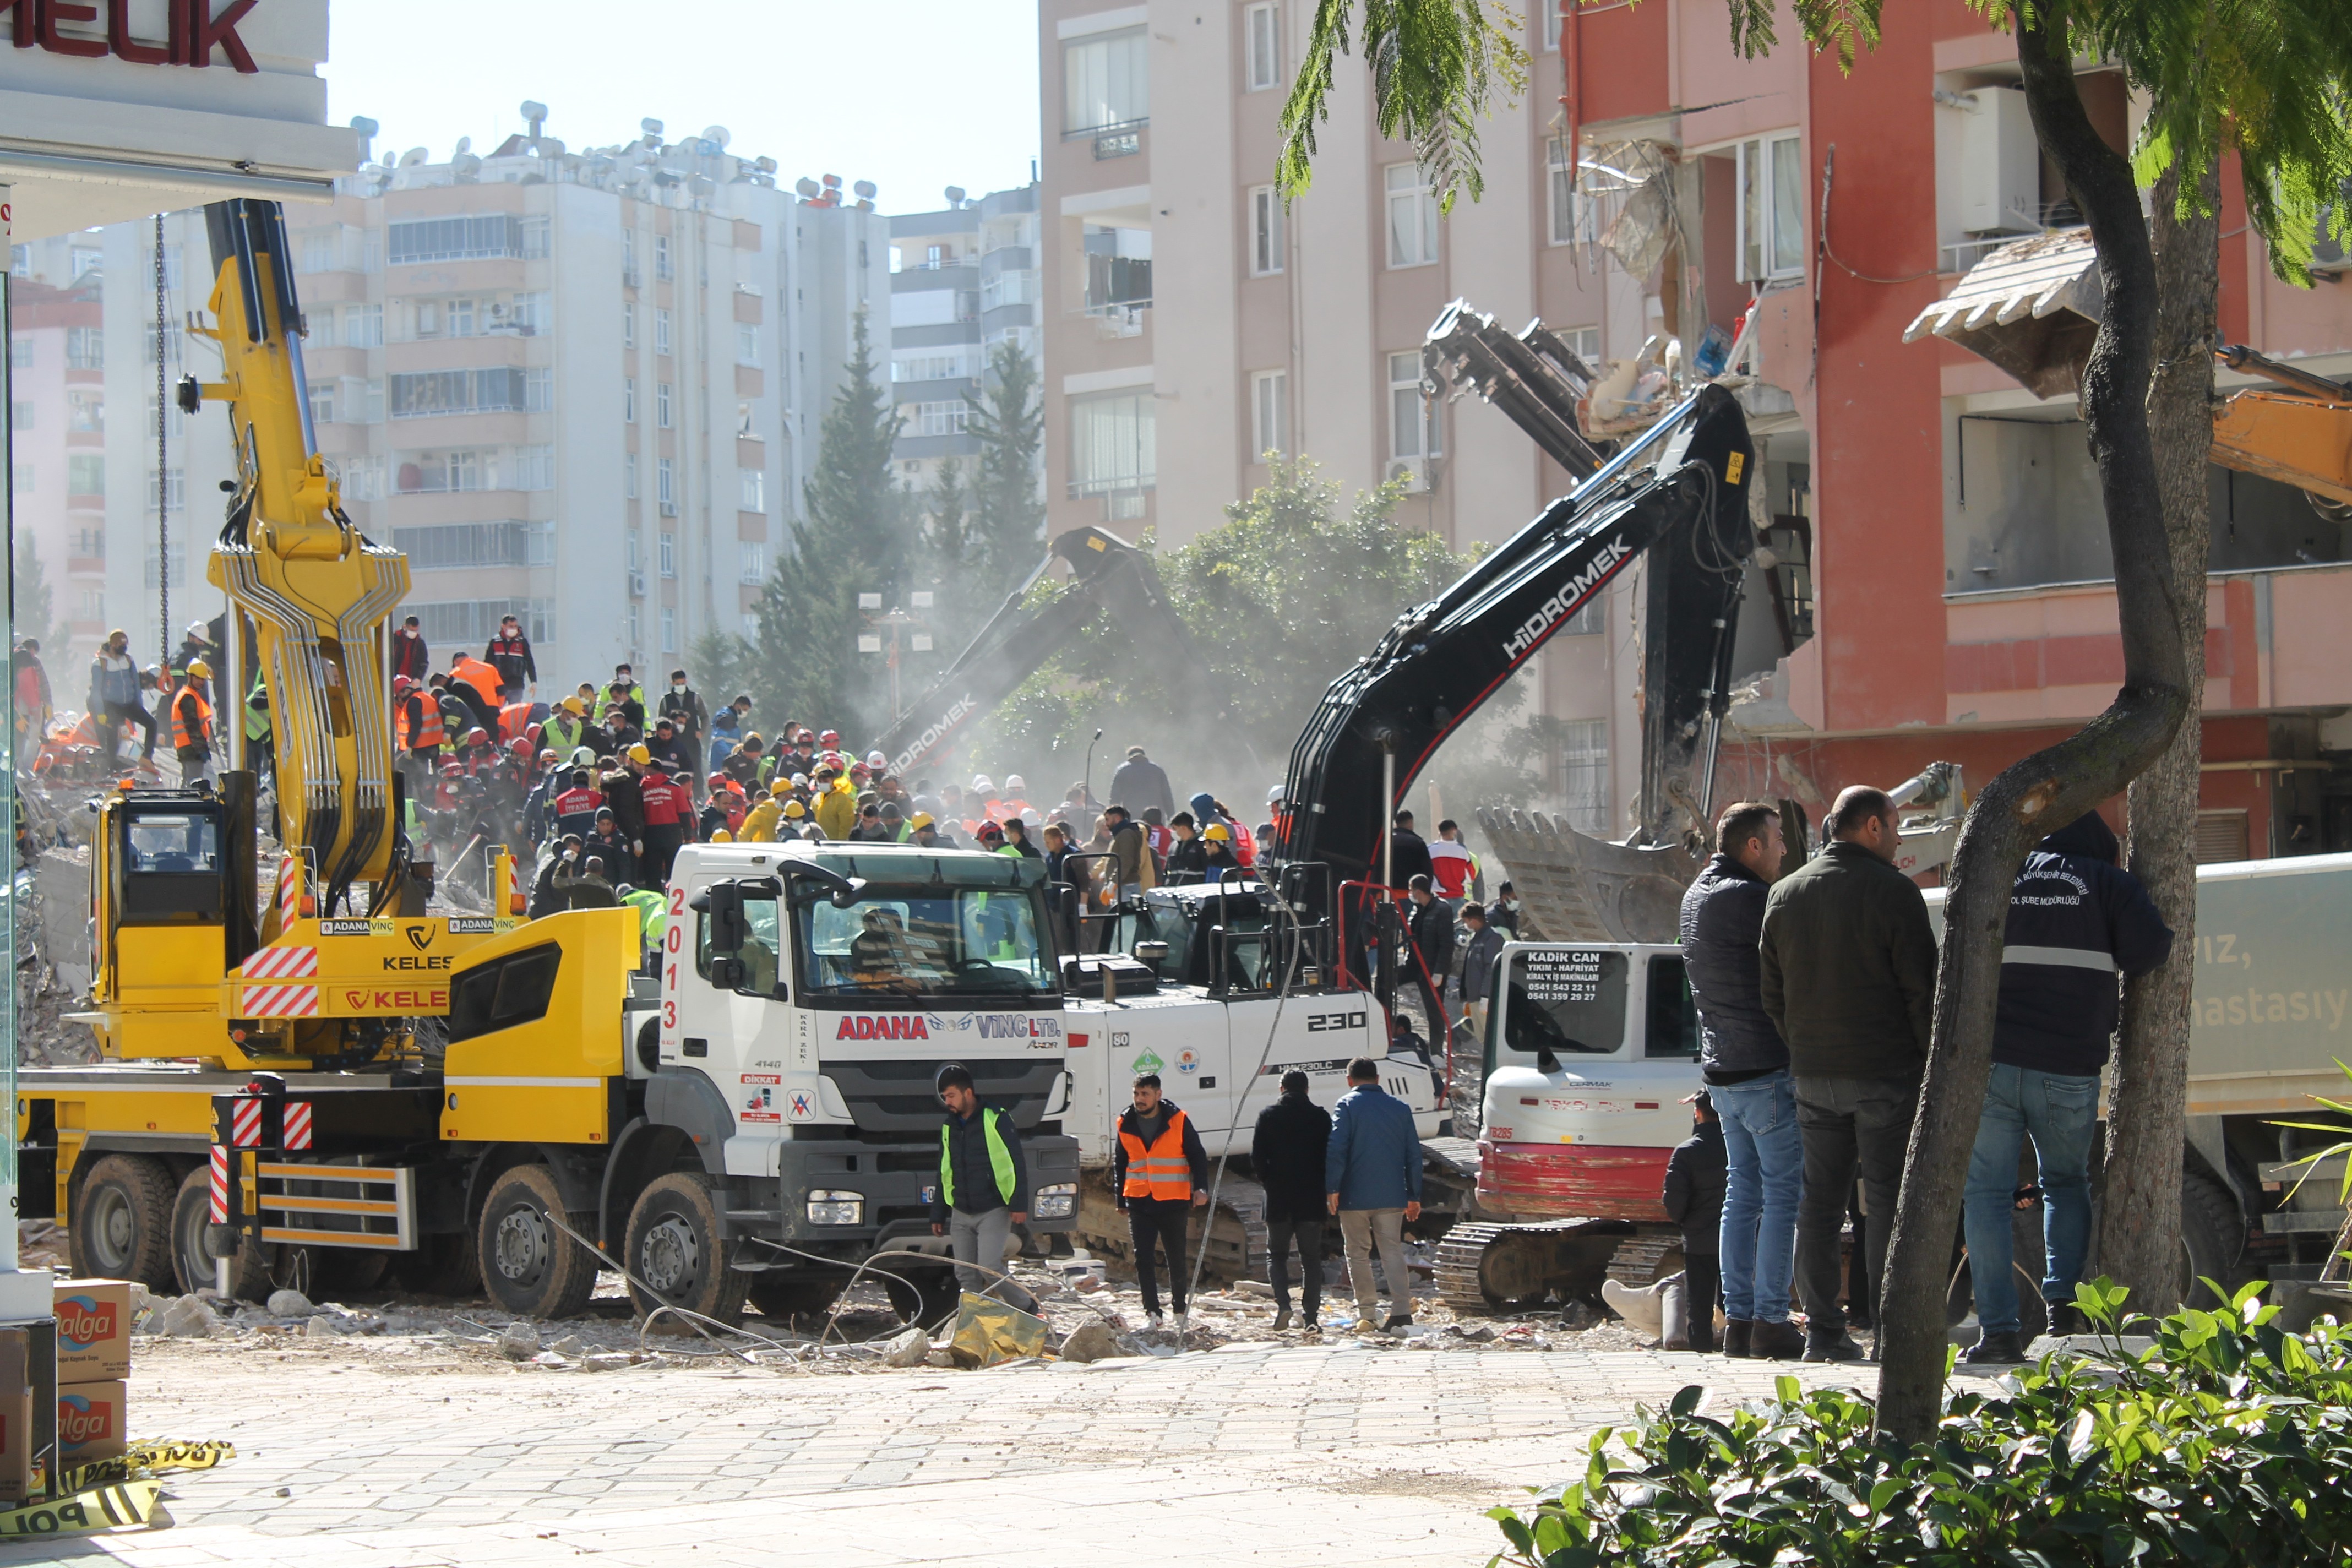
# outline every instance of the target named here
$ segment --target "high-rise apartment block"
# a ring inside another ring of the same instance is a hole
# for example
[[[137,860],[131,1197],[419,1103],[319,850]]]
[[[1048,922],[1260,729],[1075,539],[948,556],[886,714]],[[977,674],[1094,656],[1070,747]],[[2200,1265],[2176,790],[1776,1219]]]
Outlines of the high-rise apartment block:
[[[991,358],[1007,343],[1034,362],[1040,352],[1037,186],[1034,184],[971,199],[961,187],[948,187],[946,206],[932,212],[894,215],[889,221],[893,250],[888,370],[902,423],[895,450],[903,484],[921,489],[945,458],[970,460],[978,451],[977,439],[966,432],[967,398],[981,398]]]

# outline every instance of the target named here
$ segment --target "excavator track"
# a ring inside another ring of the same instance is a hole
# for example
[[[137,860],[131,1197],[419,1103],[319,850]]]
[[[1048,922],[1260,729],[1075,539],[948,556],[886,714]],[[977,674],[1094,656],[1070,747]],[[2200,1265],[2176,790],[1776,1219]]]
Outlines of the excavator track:
[[[1265,1278],[1270,1235],[1265,1222],[1266,1195],[1259,1183],[1228,1171],[1218,1184],[1215,1218],[1207,1237],[1208,1259],[1202,1272],[1202,1279],[1228,1283],[1244,1279]],[[1107,1170],[1090,1173],[1082,1183],[1077,1228],[1079,1240],[1092,1254],[1132,1267],[1133,1247],[1126,1215],[1118,1210]],[[1202,1216],[1193,1215],[1190,1244],[1195,1254],[1203,1243]]]
[[[1647,1232],[1623,1239],[1612,1251],[1605,1269],[1605,1277],[1632,1287],[1645,1288],[1679,1270],[1683,1265],[1682,1241],[1678,1235],[1666,1232]]]
[[[1550,1296],[1597,1300],[1601,1280],[1612,1273],[1612,1260],[1626,1243],[1642,1241],[1623,1221],[1564,1219],[1526,1224],[1458,1223],[1439,1242],[1434,1276],[1442,1300],[1458,1314],[1485,1314],[1538,1306]]]

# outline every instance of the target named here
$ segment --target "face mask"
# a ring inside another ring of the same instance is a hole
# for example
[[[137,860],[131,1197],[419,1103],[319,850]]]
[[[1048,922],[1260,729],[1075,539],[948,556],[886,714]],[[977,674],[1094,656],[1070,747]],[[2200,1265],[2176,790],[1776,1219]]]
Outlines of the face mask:
[[[677,692],[683,693],[687,689],[686,683],[682,681],[673,683],[673,690]]]

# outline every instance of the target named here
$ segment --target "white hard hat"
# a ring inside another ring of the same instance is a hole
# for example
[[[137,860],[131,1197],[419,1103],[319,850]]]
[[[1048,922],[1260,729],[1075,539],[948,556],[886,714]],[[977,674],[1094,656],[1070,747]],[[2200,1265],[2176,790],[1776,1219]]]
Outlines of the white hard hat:
[[[869,767],[879,768],[887,765],[887,757],[883,752],[877,749],[869,752],[866,760]]]
[[[1266,799],[1269,804],[1278,804],[1284,799],[1285,785],[1278,784],[1270,787],[1267,793]]]
[[[1042,813],[1036,808],[1032,806],[1024,808],[1018,815],[1025,826],[1034,829],[1042,825]]]
[[[992,792],[996,786],[985,774],[975,774],[967,787],[971,791],[983,793]]]
[[[1025,788],[1025,783],[1023,777],[1017,774],[1007,774],[1003,787],[1009,792],[1018,792]]]
[[[202,621],[190,623],[187,628],[186,635],[193,637],[203,637],[208,635],[208,628],[207,624]]]

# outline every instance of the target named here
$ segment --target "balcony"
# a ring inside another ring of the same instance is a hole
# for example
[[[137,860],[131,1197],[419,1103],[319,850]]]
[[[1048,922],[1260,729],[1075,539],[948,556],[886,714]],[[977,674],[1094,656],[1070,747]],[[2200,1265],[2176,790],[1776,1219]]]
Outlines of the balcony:
[[[1142,150],[1142,132],[1150,124],[1148,116],[1064,132],[1064,142],[1091,140],[1094,158],[1098,162],[1139,154]]]

